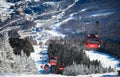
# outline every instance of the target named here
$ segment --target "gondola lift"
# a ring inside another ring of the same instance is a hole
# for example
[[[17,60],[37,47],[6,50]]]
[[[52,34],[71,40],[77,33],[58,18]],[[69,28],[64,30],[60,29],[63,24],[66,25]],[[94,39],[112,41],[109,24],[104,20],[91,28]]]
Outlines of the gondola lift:
[[[62,64],[58,66],[58,70],[61,71],[65,70],[64,69],[64,64]]]
[[[97,28],[97,32],[94,34],[88,34],[85,42],[87,42],[85,44],[86,48],[91,49],[96,49],[100,47],[100,39],[98,35],[98,29],[99,21],[96,21]]]
[[[50,58],[49,62],[52,66],[56,66],[58,62],[58,57],[53,57],[51,58]]]

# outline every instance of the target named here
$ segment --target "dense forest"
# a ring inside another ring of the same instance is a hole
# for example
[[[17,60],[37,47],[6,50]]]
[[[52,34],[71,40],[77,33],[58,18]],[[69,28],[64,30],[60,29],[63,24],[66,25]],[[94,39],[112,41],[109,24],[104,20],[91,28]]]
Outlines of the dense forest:
[[[105,40],[101,40],[101,47],[97,50],[104,53],[107,53],[117,58],[118,59],[120,59],[120,54],[119,56],[120,51],[119,53],[120,49],[120,42],[116,41],[118,42],[114,41],[113,41],[109,39]]]
[[[21,54],[22,49],[24,52],[24,54],[25,52],[27,56],[30,56],[30,53],[33,52],[34,52],[32,45],[27,39],[23,39],[15,38],[9,38],[10,45],[11,45],[14,51],[14,54],[18,55],[22,55]]]

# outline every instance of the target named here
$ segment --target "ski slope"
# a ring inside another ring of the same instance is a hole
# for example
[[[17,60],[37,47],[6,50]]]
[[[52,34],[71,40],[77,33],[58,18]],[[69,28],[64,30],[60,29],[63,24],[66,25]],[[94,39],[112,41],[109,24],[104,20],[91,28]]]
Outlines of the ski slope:
[[[100,61],[103,67],[111,67],[117,70],[119,69],[120,71],[120,67],[117,67],[117,65],[118,65],[120,61],[118,60],[117,60],[111,56],[107,54],[101,53],[100,52],[91,50],[92,51],[85,51],[86,55],[90,58],[91,62],[92,60],[96,60]]]
[[[39,54],[41,52],[45,50],[47,51],[47,46],[42,46],[42,47],[41,49],[39,45],[34,45],[33,48],[34,48],[34,52],[32,53],[31,54],[32,59],[34,60],[37,68],[38,69],[38,73],[41,73],[39,71],[43,70],[44,65],[46,64],[50,65],[50,64],[46,62],[45,64],[41,62],[40,62],[43,58],[47,57],[47,55],[43,55]]]

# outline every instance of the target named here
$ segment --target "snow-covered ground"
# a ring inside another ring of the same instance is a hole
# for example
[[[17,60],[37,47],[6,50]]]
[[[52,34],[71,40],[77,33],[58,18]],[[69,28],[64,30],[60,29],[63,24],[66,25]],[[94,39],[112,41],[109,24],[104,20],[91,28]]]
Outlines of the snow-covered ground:
[[[66,76],[53,74],[49,74],[45,75],[46,74],[42,75],[44,74],[38,74],[34,75],[30,74],[0,74],[0,77],[120,77],[120,76],[117,76],[117,73],[107,73],[103,74],[97,74],[85,75],[71,76]]]
[[[119,69],[120,71],[120,67],[117,67],[117,65],[118,65],[120,61],[118,60],[117,60],[111,56],[107,54],[101,53],[100,52],[91,50],[92,51],[85,51],[85,52],[92,62],[92,60],[97,60],[101,61],[103,67],[110,67],[114,68],[118,70]]]
[[[44,69],[40,67],[45,67],[43,66],[46,65],[41,62],[39,61],[42,61],[42,57],[45,58],[48,56],[46,55],[47,56],[39,54],[41,52],[45,50],[47,51],[47,46],[42,46],[42,49],[39,45],[35,45],[33,46],[34,48],[34,52],[32,53],[31,54],[32,59],[35,61],[36,66],[38,70],[38,73],[41,73],[39,71]],[[50,64],[46,62],[48,65]],[[47,53],[47,52],[46,51],[46,53]]]

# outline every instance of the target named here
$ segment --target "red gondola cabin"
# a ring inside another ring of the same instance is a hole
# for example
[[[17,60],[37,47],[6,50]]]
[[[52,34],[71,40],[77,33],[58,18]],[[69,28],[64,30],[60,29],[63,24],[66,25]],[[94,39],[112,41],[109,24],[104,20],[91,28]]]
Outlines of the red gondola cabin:
[[[64,69],[64,64],[60,65],[59,64],[58,70],[63,71]]]
[[[52,66],[56,66],[58,62],[58,58],[57,57],[53,57],[49,59],[51,60],[49,61]]]
[[[100,47],[100,40],[98,36],[99,35],[94,34],[90,34],[87,36],[86,43],[86,47],[92,49],[96,49]]]

